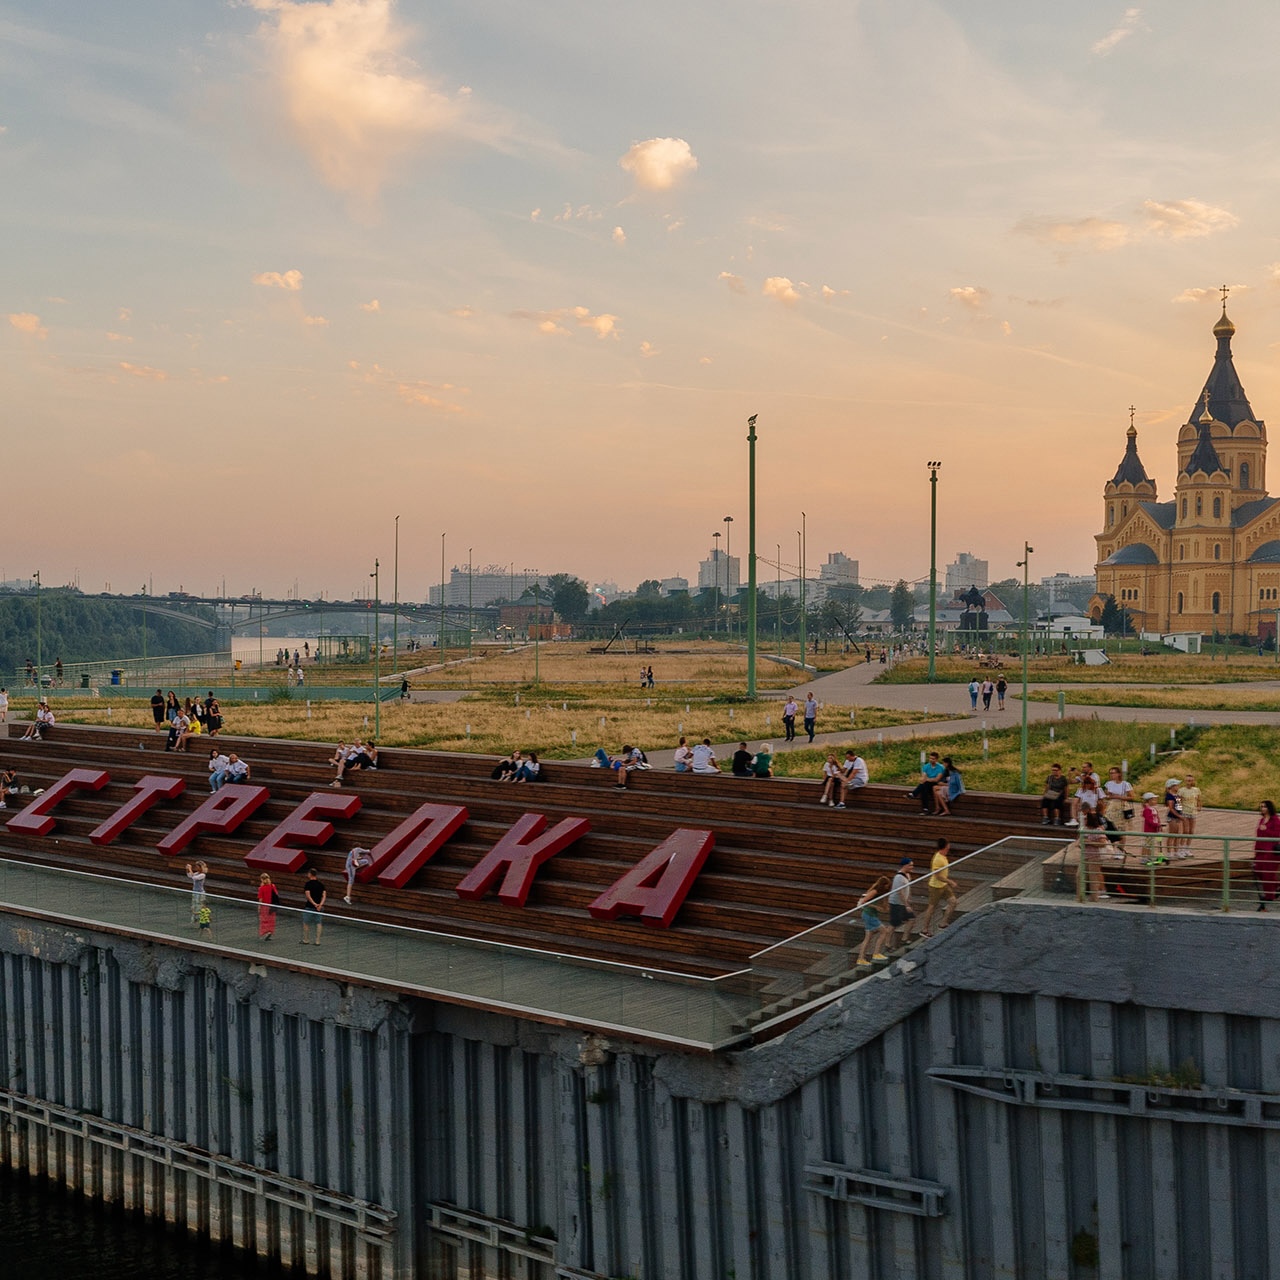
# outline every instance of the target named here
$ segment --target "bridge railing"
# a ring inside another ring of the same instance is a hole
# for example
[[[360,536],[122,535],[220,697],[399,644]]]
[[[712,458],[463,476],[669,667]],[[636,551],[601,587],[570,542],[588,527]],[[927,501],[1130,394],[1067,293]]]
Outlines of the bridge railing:
[[[64,663],[60,675],[55,665],[46,664],[39,671],[16,667],[9,684],[10,692],[49,692],[115,687],[150,693],[157,684],[180,684],[225,683],[235,667],[229,650],[196,654]]]

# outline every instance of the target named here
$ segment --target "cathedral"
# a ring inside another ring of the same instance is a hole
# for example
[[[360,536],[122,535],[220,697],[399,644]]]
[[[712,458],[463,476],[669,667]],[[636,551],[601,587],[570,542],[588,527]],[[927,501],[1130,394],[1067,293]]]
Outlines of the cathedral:
[[[1224,290],[1223,312],[1213,329],[1217,347],[1212,368],[1188,420],[1178,432],[1178,470],[1173,499],[1162,502],[1139,457],[1132,413],[1125,452],[1111,480],[1104,487],[1104,529],[1097,537],[1096,593],[1090,603],[1091,616],[1098,621],[1109,596],[1129,614],[1136,631],[1164,634],[1181,632],[1258,637],[1274,635],[1280,603],[1280,500],[1266,495],[1266,427],[1253,412],[1234,367],[1231,344],[1236,328],[1227,316]]]

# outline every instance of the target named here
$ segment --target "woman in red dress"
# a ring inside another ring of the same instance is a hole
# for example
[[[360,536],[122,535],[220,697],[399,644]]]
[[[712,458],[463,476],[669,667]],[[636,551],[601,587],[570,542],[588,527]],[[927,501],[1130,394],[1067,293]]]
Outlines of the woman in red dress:
[[[1275,902],[1280,884],[1280,823],[1275,804],[1268,799],[1259,805],[1260,818],[1257,826],[1253,864],[1253,873],[1260,899],[1258,909],[1265,912],[1267,902]]]
[[[276,929],[277,917],[276,907],[279,900],[278,891],[267,872],[261,872],[257,895],[259,906],[259,936],[264,940],[271,940]]]

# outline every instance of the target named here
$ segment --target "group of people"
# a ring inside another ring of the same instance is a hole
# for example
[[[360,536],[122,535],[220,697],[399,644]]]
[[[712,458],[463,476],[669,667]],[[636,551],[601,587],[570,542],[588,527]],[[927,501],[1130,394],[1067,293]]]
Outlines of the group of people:
[[[993,695],[997,700],[997,710],[1001,711],[1005,710],[1005,701],[1008,685],[1004,675],[1000,674],[996,680],[992,681],[989,676],[980,681],[976,676],[969,683],[968,690],[971,701],[971,711],[977,711],[979,697],[981,697],[983,710],[990,710]]]
[[[856,962],[857,967],[870,967],[874,962],[889,960],[888,952],[911,941],[914,936],[928,938],[934,935],[935,929],[944,928],[954,919],[959,903],[959,892],[950,874],[950,843],[944,839],[937,839],[932,857],[927,887],[927,904],[923,916],[918,918],[913,903],[913,889],[918,880],[913,880],[914,860],[909,856],[902,857],[893,878],[883,874],[871,884],[857,902],[865,932]],[[884,919],[886,904],[888,919]]]
[[[850,793],[868,785],[869,771],[865,761],[852,746],[846,751],[844,760],[840,761],[835,752],[829,752],[823,767],[824,786],[818,803],[845,810]]]
[[[640,687],[651,689],[655,687],[655,679],[652,665],[640,667]]]
[[[228,784],[238,784],[250,782],[251,766],[234,752],[224,753],[216,747],[211,749],[208,768],[210,777],[210,791],[215,793]]]
[[[512,783],[527,783],[541,780],[541,766],[537,752],[531,750],[526,756],[518,749],[513,751],[495,766],[490,776],[495,780]]]
[[[784,705],[782,716],[784,728],[784,741],[791,742],[797,738],[795,726],[797,716],[800,712],[801,706],[793,695],[789,695]],[[814,741],[819,705],[811,690],[806,695],[803,707],[803,726],[810,744]]]
[[[348,773],[377,769],[378,750],[376,745],[369,741],[357,740],[350,744],[341,741],[327,763],[335,767],[335,777],[329,786],[340,789]]]
[[[175,691],[171,689],[166,696],[159,687],[149,699],[156,731],[168,731],[166,750],[186,750],[189,738],[204,733],[215,737],[222,729],[224,724],[219,702],[211,689],[203,700],[198,696],[180,702]]]
[[[908,794],[921,805],[920,812],[922,816],[949,816],[952,812],[952,806],[965,790],[962,773],[950,756],[940,757],[938,752],[929,752],[921,768],[920,780]]]
[[[20,740],[39,741],[48,737],[56,722],[56,718],[51,710],[47,697],[41,695],[34,718]]]

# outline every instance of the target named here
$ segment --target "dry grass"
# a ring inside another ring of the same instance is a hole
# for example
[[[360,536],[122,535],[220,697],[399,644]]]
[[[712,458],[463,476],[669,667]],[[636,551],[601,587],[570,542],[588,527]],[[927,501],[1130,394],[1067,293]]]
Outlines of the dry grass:
[[[1110,665],[1095,667],[1073,664],[1065,656],[1031,657],[1028,662],[1028,679],[1035,683],[1098,683],[1207,684],[1273,680],[1277,678],[1277,668],[1272,657],[1258,658],[1255,653],[1243,654],[1237,652],[1228,658],[1203,653],[1199,655],[1155,655],[1143,658],[1140,654],[1113,654]],[[976,674],[980,678],[988,672],[972,658],[941,656],[936,659],[937,681],[967,683]],[[879,678],[878,683],[914,684],[927,682],[927,658],[912,658],[899,663],[892,671]],[[1005,658],[1004,674],[1011,685],[1021,680],[1021,661],[1015,654]]]
[[[1280,711],[1280,685],[1272,692],[1226,688],[1184,687],[1170,689],[1112,688],[1067,690],[1069,705],[1108,706],[1202,710],[1221,710]],[[1058,695],[1050,690],[1029,693],[1029,701],[1055,702]]]
[[[746,738],[753,741],[781,736],[781,704],[774,702],[735,705],[725,701],[698,700],[620,690],[613,688],[588,699],[558,690],[516,694],[481,693],[452,703],[384,703],[381,714],[381,744],[478,753],[505,753],[513,747],[536,750],[550,760],[588,757],[598,745],[614,751],[626,741],[650,751],[674,746],[679,735],[723,741]],[[259,704],[222,704],[227,731],[239,735],[331,742],[374,733],[375,719],[372,704],[325,701],[312,703],[309,714],[303,701]],[[852,726],[865,729],[944,718],[934,713],[858,708],[853,722],[848,707],[824,706],[817,727],[825,732]],[[71,723],[148,727],[152,724],[149,706],[137,700],[124,704],[101,705],[58,709],[59,718]]]

